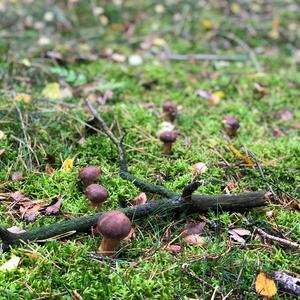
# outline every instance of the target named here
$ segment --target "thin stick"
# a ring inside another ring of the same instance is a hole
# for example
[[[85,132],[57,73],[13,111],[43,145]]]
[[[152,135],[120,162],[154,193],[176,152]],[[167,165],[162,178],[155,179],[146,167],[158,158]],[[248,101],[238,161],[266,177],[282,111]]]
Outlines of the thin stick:
[[[295,248],[300,249],[300,244],[299,244],[295,242],[290,241],[286,239],[281,238],[271,235],[267,233],[263,230],[255,226],[254,227],[254,228],[259,234],[268,239],[279,243],[283,245]]]
[[[227,61],[232,62],[245,61],[247,58],[247,56],[242,55],[230,56],[214,54],[187,54],[189,55],[179,54],[165,53],[163,54],[162,55],[162,60],[184,61]]]

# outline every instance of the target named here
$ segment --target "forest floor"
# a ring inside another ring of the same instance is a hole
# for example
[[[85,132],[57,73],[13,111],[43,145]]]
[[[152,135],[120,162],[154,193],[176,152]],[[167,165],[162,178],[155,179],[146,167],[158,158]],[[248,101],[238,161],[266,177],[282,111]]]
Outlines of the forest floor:
[[[24,244],[0,255],[0,268],[14,255],[21,260],[8,271],[0,271],[0,299],[258,299],[255,283],[258,272],[284,271],[291,275],[300,274],[299,250],[262,238],[249,223],[274,236],[297,242],[300,236],[299,214],[300,172],[300,77],[299,73],[300,51],[299,39],[300,29],[299,4],[295,1],[150,1],[75,1],[29,1],[21,0],[0,2],[0,204],[1,226],[10,227],[15,226],[28,230],[75,217],[95,213],[83,193],[78,190],[78,170],[85,165],[98,165],[103,173],[98,182],[108,189],[110,196],[102,210],[118,209],[120,202],[127,203],[142,191],[118,176],[118,156],[110,140],[103,134],[95,134],[85,125],[92,119],[83,101],[87,97],[97,108],[116,134],[127,132],[124,142],[130,170],[133,174],[150,182],[160,184],[179,193],[195,178],[206,181],[196,192],[210,195],[272,189],[277,197],[270,198],[266,206],[243,212],[211,212],[189,216],[160,214],[135,222],[135,236],[123,243],[117,260],[96,260],[90,255],[97,250],[102,237],[86,234],[39,243]],[[31,200],[49,203],[56,197],[63,196],[61,209],[56,214],[48,216],[39,214],[30,223],[6,194],[19,191]],[[178,104],[178,116],[174,127],[180,135],[169,158],[162,154],[162,146],[156,134],[163,127],[162,105],[166,100]],[[191,222],[204,222],[208,224],[195,244],[184,239],[181,233],[184,225]],[[233,115],[240,123],[236,136],[230,138],[224,130],[223,118]],[[238,61],[211,60],[189,60],[187,55],[204,53],[234,58]],[[208,170],[197,175],[191,166],[203,162]],[[279,290],[273,299],[292,299],[290,295]],[[160,197],[147,193],[148,201],[154,201]],[[245,229],[241,235],[232,233],[232,229]],[[180,61],[172,60],[182,53]],[[66,166],[70,158],[74,164]]]

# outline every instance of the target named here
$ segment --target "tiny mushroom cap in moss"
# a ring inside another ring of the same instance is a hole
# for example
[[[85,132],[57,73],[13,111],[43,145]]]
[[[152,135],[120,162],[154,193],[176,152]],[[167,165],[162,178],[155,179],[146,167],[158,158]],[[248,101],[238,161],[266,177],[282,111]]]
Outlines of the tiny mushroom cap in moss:
[[[85,167],[80,170],[78,175],[79,179],[86,183],[90,183],[94,182],[99,179],[101,173],[101,169],[95,166],[89,166]]]
[[[159,137],[162,142],[167,143],[173,143],[177,140],[178,136],[178,134],[176,132],[172,131],[165,131],[161,133]]]
[[[91,184],[86,188],[85,193],[87,197],[96,207],[101,208],[103,202],[107,200],[109,196],[109,194],[105,187],[102,186],[97,184]]]
[[[224,126],[224,128],[226,132],[229,136],[234,136],[236,133],[240,126],[238,119],[232,116],[225,116],[222,122]]]
[[[129,218],[123,213],[119,211],[109,211],[100,216],[97,223],[97,229],[103,236],[105,238],[112,240],[121,240],[123,239],[130,233],[131,229],[131,222]]]
[[[171,102],[172,101],[168,101],[163,104],[163,111],[166,119],[169,121],[173,122],[175,119],[177,114],[178,108],[177,110],[177,105]]]

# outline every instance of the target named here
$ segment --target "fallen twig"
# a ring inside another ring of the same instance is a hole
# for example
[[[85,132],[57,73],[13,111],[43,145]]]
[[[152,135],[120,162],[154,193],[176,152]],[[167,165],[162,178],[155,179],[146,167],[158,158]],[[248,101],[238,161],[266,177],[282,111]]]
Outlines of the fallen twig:
[[[266,238],[273,241],[277,242],[283,245],[295,248],[300,249],[300,244],[299,244],[295,242],[290,241],[286,239],[274,236],[269,234],[263,230],[255,226],[254,227],[254,228],[259,234],[265,238]]]
[[[280,271],[275,271],[270,274],[270,275],[278,284],[281,290],[282,290],[295,296],[300,296],[300,279],[298,278],[293,277],[289,275],[284,272]]]

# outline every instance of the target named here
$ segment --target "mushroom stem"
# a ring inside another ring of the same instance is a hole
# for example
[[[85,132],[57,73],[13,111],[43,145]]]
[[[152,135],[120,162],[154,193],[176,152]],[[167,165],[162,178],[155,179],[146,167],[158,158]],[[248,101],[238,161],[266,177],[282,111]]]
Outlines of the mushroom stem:
[[[173,111],[166,111],[168,112],[164,112],[164,118],[165,120],[170,122],[173,123],[175,121],[176,117],[176,113]]]
[[[163,152],[165,155],[169,155],[171,154],[172,144],[173,143],[164,142],[163,145]]]
[[[103,203],[101,202],[102,203],[97,203],[91,202],[91,207],[97,211],[97,212],[101,210]]]
[[[101,255],[108,256],[112,256],[115,254],[115,250],[119,247],[120,241],[118,240],[110,239],[106,237],[103,237],[103,238],[100,245],[98,249],[98,253]]]

